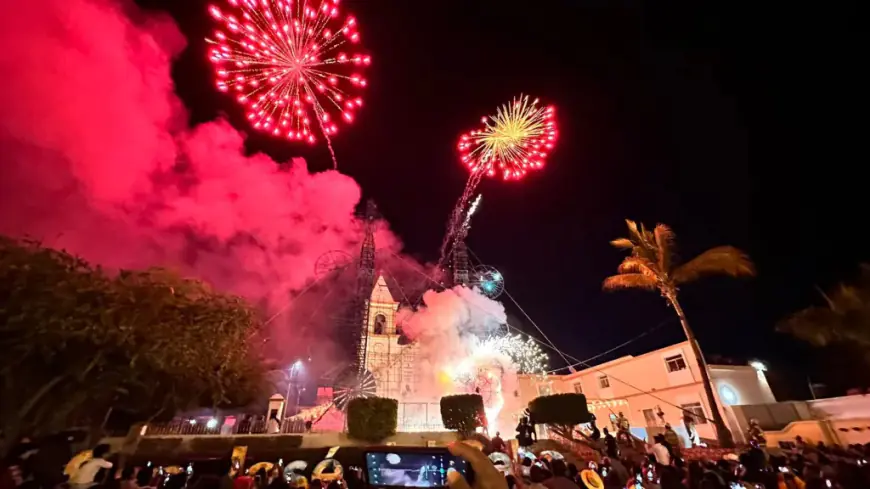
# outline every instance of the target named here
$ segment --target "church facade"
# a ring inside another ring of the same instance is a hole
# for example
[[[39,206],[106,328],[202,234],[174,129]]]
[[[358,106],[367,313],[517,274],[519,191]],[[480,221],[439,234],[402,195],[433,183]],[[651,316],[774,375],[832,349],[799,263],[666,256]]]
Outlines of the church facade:
[[[376,281],[369,302],[368,324],[366,326],[366,367],[373,375],[376,381],[376,396],[395,399],[399,402],[398,423],[398,431],[438,431],[444,429],[441,420],[439,403],[423,397],[418,390],[419,371],[416,362],[419,349],[417,345],[406,340],[398,326],[398,312],[400,304],[393,296],[383,276],[379,275]]]

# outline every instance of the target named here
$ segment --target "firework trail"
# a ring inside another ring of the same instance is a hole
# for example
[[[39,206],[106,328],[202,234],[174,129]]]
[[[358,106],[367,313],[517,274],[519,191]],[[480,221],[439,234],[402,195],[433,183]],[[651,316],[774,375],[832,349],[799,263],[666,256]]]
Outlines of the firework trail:
[[[458,228],[453,240],[455,242],[464,240],[470,228],[471,218],[477,210],[482,199],[482,195],[478,194],[476,198],[472,201],[465,214],[461,224]]]
[[[358,73],[371,63],[371,56],[350,50],[345,44],[357,44],[360,40],[356,19],[350,15],[340,20],[339,0],[322,0],[318,5],[292,0],[227,0],[226,11],[214,5],[209,7],[210,13],[221,26],[207,41],[215,46],[208,51],[209,58],[215,66],[218,91],[235,92],[237,101],[247,109],[246,117],[255,129],[290,140],[316,143],[315,126],[326,140],[335,168],[337,163],[330,139],[339,130],[336,121],[352,122],[355,116],[354,111],[363,105],[359,94],[368,82]]]
[[[508,104],[498,108],[495,115],[482,118],[483,127],[461,135],[458,145],[462,161],[471,171],[464,190],[450,216],[447,232],[441,246],[439,265],[444,266],[450,248],[460,237],[464,213],[469,201],[484,175],[492,177],[500,171],[504,180],[520,180],[530,171],[542,168],[556,141],[557,133],[554,106],[540,107],[538,98],[530,101],[528,96],[521,95]]]

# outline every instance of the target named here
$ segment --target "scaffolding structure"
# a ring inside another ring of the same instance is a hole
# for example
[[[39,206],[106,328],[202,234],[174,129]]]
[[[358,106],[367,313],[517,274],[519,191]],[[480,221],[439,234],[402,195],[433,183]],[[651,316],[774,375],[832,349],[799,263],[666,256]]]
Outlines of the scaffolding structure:
[[[374,230],[374,223],[377,211],[373,201],[369,200],[366,205],[365,218],[365,234],[361,248],[357,269],[357,274],[352,319],[348,326],[347,336],[352,342],[353,365],[360,374],[364,372],[366,365],[366,358],[370,303],[370,295],[374,286],[375,249]]]

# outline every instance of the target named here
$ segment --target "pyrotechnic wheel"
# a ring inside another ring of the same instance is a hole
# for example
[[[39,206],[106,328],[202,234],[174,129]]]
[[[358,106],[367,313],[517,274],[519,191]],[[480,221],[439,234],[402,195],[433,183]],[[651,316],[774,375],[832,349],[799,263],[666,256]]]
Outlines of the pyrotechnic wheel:
[[[480,265],[473,270],[473,286],[477,288],[481,293],[490,298],[494,299],[500,296],[504,291],[504,277],[498,270],[493,267],[485,265]]]
[[[321,278],[333,272],[344,269],[352,263],[353,259],[351,255],[345,252],[336,250],[332,250],[321,255],[316,261],[314,267],[314,273],[317,278]]]
[[[347,408],[347,404],[353,399],[363,397],[365,398],[374,396],[376,392],[376,381],[372,373],[367,370],[360,372],[357,371],[356,367],[350,367],[337,377],[333,387],[333,401],[336,407],[343,411]]]

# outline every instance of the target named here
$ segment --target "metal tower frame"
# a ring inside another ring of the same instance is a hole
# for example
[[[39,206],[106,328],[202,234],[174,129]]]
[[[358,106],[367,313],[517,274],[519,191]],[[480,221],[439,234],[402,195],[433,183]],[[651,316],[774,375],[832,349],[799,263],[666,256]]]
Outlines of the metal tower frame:
[[[373,200],[368,200],[366,205],[365,218],[365,236],[361,248],[357,271],[357,278],[355,294],[353,320],[350,325],[351,331],[349,332],[355,343],[355,357],[353,361],[359,373],[364,373],[366,366],[366,357],[368,330],[370,298],[374,285],[375,259],[374,223],[377,216],[377,210]]]
[[[470,283],[470,279],[468,261],[468,255],[467,248],[463,240],[457,240],[453,245],[452,253],[453,279],[453,286],[460,285],[468,287]]]

